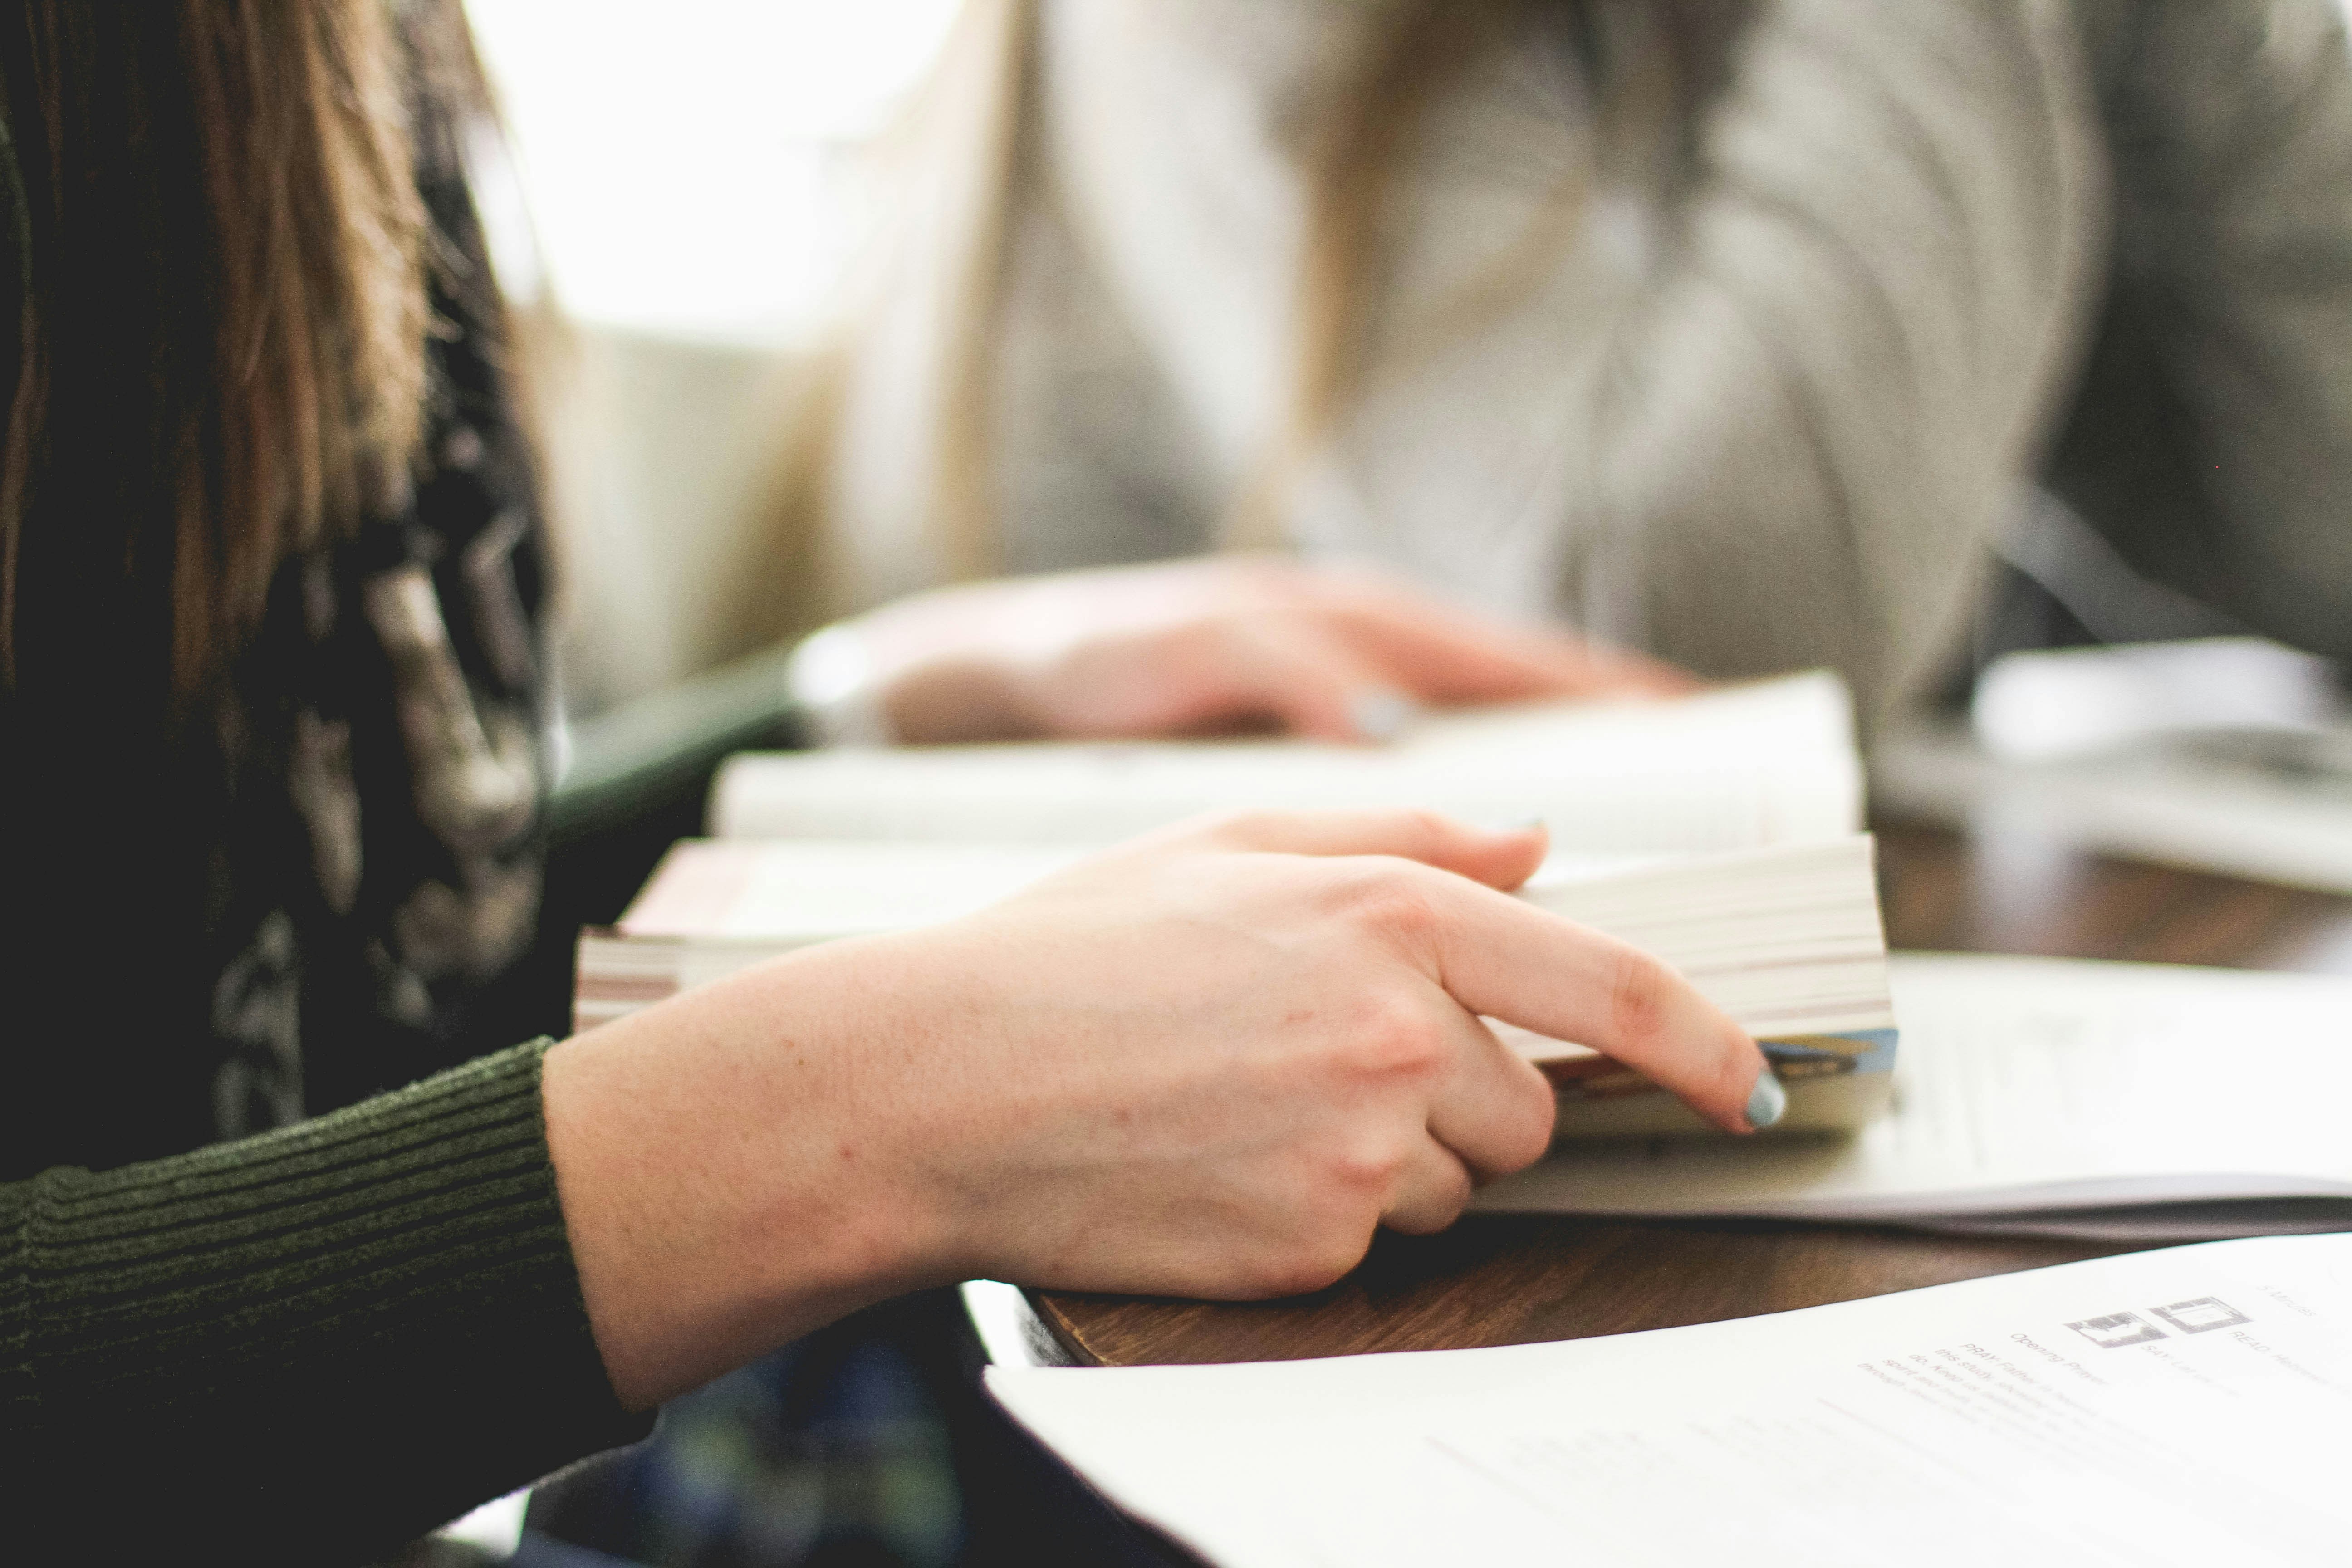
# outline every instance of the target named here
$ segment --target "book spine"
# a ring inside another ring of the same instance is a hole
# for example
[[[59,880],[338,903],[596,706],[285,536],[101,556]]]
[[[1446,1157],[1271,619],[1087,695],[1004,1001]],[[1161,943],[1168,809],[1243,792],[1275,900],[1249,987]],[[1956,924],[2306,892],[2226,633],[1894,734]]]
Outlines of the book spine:
[[[1891,1027],[1759,1039],[1772,1071],[1784,1082],[1796,1083],[1829,1078],[1892,1073],[1899,1031]],[[1537,1063],[1564,1101],[1599,1100],[1664,1092],[1654,1080],[1606,1057],[1582,1055]]]

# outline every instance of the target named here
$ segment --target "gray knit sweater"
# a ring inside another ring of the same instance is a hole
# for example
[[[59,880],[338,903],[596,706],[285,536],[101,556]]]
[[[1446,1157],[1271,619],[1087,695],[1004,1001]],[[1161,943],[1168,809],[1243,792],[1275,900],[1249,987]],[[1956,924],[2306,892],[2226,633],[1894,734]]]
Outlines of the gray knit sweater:
[[[1566,1],[1490,8],[1476,52],[1444,74],[1395,174],[1358,391],[1315,447],[1280,477],[1278,531],[1300,550],[1370,556],[1492,610],[1559,617],[1722,677],[1819,663],[1843,669],[1874,710],[1927,681],[1969,616],[1979,566],[2035,483],[2057,490],[2140,569],[2275,636],[2331,655],[2352,654],[2352,536],[2337,514],[2352,486],[2352,66],[2335,0],[1761,0],[1685,111],[1628,137],[1620,112],[1661,50],[1664,5]],[[986,475],[1000,564],[1035,571],[1213,548],[1274,447],[1290,386],[1307,151],[1343,63],[1392,9],[1340,0],[1034,0],[1035,26],[996,33],[997,65],[953,72],[933,108],[938,159],[852,353],[828,490],[846,602],[873,602],[951,571],[940,510],[957,474]],[[973,310],[985,311],[985,465],[926,470],[926,422],[950,423],[942,391]],[[994,206],[981,199],[992,119],[1010,125]],[[973,258],[1003,245],[992,305],[972,306]]]

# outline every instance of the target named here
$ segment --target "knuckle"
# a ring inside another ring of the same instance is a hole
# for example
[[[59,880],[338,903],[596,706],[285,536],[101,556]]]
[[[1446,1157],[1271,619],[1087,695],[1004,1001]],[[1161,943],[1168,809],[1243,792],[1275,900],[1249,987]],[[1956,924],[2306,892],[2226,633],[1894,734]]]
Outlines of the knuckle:
[[[1341,918],[1360,928],[1391,939],[1415,944],[1435,935],[1443,923],[1441,914],[1427,888],[1404,862],[1382,858],[1369,858],[1335,877],[1333,901]]]
[[[1327,1288],[1344,1277],[1353,1263],[1333,1265],[1327,1258],[1302,1256],[1287,1257],[1271,1264],[1260,1271],[1249,1293],[1253,1299],[1277,1299],[1308,1294]]]
[[[1454,825],[1445,816],[1427,808],[1413,808],[1399,812],[1397,825],[1401,839],[1412,846],[1407,852],[1416,858],[1428,858],[1444,846],[1452,836]]]
[[[1383,1142],[1362,1141],[1344,1148],[1332,1156],[1326,1173],[1330,1185],[1351,1203],[1384,1200],[1403,1164],[1399,1152]]]
[[[1238,1270],[1237,1294],[1259,1299],[1297,1295],[1324,1289],[1347,1275],[1364,1257],[1378,1222],[1378,1208],[1352,1197],[1316,1205],[1278,1239],[1273,1238]]]
[[[1507,1173],[1533,1164],[1548,1152],[1553,1140],[1557,1115],[1557,1098],[1549,1084],[1538,1079],[1518,1100],[1512,1112],[1506,1116],[1494,1142],[1494,1153],[1498,1163],[1495,1174]]]
[[[1607,1011],[1609,1024],[1618,1047],[1643,1047],[1662,1043],[1672,1013],[1676,977],[1663,962],[1645,952],[1628,947],[1618,955],[1612,968]]]
[[[1441,1179],[1443,1185],[1427,1205],[1424,1217],[1434,1222],[1432,1228],[1440,1229],[1452,1226],[1467,1206],[1475,1192],[1475,1183],[1466,1168],[1454,1163]]]
[[[1474,1186],[1467,1171],[1458,1166],[1433,1179],[1435,1184],[1428,1190],[1415,1194],[1412,1205],[1389,1220],[1391,1227],[1408,1234],[1433,1234],[1449,1227],[1460,1217],[1473,1195]]]
[[[1424,998],[1399,991],[1370,995],[1360,1002],[1358,1017],[1339,1046],[1346,1076],[1370,1081],[1417,1083],[1441,1075],[1450,1061],[1448,1036]]]
[[[1244,809],[1213,814],[1203,821],[1203,833],[1220,843],[1249,848],[1281,840],[1294,819],[1285,814],[1265,809]]]
[[[1369,1248],[1375,1221],[1359,1220],[1349,1226],[1335,1228],[1307,1244],[1282,1268],[1276,1295],[1297,1295],[1325,1289],[1341,1279],[1360,1262]]]

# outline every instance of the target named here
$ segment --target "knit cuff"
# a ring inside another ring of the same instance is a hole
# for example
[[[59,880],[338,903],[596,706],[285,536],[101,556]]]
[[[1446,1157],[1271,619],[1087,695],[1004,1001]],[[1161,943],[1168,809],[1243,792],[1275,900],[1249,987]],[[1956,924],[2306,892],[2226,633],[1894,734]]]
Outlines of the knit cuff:
[[[585,1454],[642,1438],[652,1422],[619,1408],[590,1332],[548,1156],[539,1093],[543,1041],[486,1058],[399,1092],[261,1137],[99,1174],[53,1170],[33,1183],[14,1247],[0,1235],[0,1268],[14,1264],[12,1325],[0,1321],[0,1382],[13,1384],[8,1408],[44,1484],[26,1492],[65,1507],[132,1490],[165,1506],[150,1510],[184,1542],[216,1530],[266,1559],[280,1550],[322,1561],[387,1548]]]

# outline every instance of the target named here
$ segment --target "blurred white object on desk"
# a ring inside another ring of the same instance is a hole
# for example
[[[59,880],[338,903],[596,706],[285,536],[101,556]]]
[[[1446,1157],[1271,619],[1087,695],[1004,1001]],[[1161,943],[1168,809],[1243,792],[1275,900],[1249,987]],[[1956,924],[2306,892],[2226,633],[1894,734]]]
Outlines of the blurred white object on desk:
[[[2211,731],[2317,731],[2345,721],[2345,703],[2328,662],[2258,637],[2217,637],[2182,641],[2013,653],[1993,661],[1979,681],[1971,713],[1974,734],[1990,754],[2007,762],[2035,762],[2109,752],[2134,742]]]
[[[2090,850],[2341,893],[2352,893],[2352,716],[2327,662],[2255,638],[2231,637],[2007,655],[1986,670],[1968,724],[1918,721],[1889,726],[1870,753],[1872,799],[1880,813],[2050,837]]]

